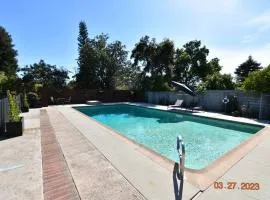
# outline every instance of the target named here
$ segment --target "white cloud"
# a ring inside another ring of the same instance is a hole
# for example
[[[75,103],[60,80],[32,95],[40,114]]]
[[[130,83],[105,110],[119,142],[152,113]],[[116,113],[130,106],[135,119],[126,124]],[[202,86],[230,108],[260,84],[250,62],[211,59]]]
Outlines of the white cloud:
[[[220,63],[223,67],[222,72],[225,73],[230,73],[233,75],[235,68],[247,59],[250,54],[256,61],[257,61],[263,65],[264,67],[270,64],[270,43],[265,46],[261,48],[251,49],[244,49],[234,50],[218,48],[213,48],[209,47],[210,51],[210,55],[209,56],[210,58],[217,57],[220,59]]]
[[[269,24],[270,22],[270,11],[266,11],[266,12],[262,14],[251,19],[248,23],[248,24],[253,25]]]
[[[270,49],[270,43],[269,43],[265,45],[266,50],[267,49]]]
[[[245,26],[249,28],[251,28],[255,30],[252,34],[250,34],[243,36],[241,43],[244,44],[252,43],[253,42],[260,38],[261,34],[262,34],[267,31],[270,30],[270,11],[267,11],[262,14],[254,17],[249,20],[246,24]]]
[[[250,26],[257,27],[258,27],[258,32],[263,32],[269,29],[270,29],[270,11],[267,11],[262,14],[252,18],[252,19],[249,20],[247,24]]]
[[[242,40],[241,43],[243,44],[247,44],[253,42],[255,38],[255,34],[248,34],[250,35],[245,35]]]
[[[243,0],[225,0],[221,1],[215,0],[180,0],[180,5],[196,11],[198,12],[202,12],[221,13],[230,13],[234,12],[239,8],[241,8],[241,3],[242,5]],[[173,3],[179,5],[179,0],[172,0]]]

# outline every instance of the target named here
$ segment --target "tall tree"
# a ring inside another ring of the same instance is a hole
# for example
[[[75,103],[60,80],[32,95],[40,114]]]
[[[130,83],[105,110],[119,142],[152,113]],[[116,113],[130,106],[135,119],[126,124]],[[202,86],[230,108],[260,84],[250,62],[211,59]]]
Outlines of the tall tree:
[[[78,63],[79,69],[76,75],[76,83],[77,87],[81,88],[100,89],[113,89],[115,86],[115,76],[118,70],[126,65],[127,55],[128,52],[125,50],[125,46],[119,41],[108,43],[109,35],[101,33],[103,34],[98,35],[93,39],[89,39],[86,35],[88,34],[81,34],[87,32],[87,28],[84,22],[83,25],[80,25],[80,34],[78,38],[79,50],[79,54]],[[82,28],[85,31],[81,31]],[[80,36],[84,35],[84,37]],[[84,41],[84,43],[81,42]]]
[[[78,67],[78,73],[75,75],[76,79],[76,84],[75,82],[76,87],[83,88],[97,88],[98,82],[98,77],[96,76],[97,70],[95,65],[97,56],[98,56],[96,50],[95,52],[95,47],[93,43],[88,37],[88,32],[86,24],[83,20],[79,24],[78,48],[79,52],[78,61],[77,59]]]
[[[126,66],[120,68],[117,72],[115,76],[116,87],[117,89],[128,90],[141,90],[143,87],[141,81],[141,72],[139,68],[139,67],[133,65],[131,62],[127,62]]]
[[[79,24],[79,29],[78,44],[78,48],[79,52],[80,50],[86,43],[88,39],[88,32],[86,24],[84,21],[81,21]]]
[[[91,43],[94,45],[94,50],[96,54],[93,65],[96,70],[96,75],[95,75],[98,80],[97,81],[98,83],[97,88],[104,89],[114,89],[115,87],[115,77],[118,71],[126,65],[127,56],[128,52],[124,49],[127,48],[119,41],[115,41],[111,43],[107,43],[109,38],[107,34],[99,34],[101,35],[96,36],[94,40],[93,39]]]
[[[76,86],[80,88],[89,88],[93,89],[97,88],[98,84],[97,69],[96,65],[97,61],[98,55],[94,48],[90,43],[91,42],[86,42],[86,44],[81,48],[79,52],[78,65],[79,67],[78,72],[75,76],[76,78]]]
[[[211,74],[218,72],[220,72],[222,68],[222,67],[219,63],[220,60],[218,58],[214,58],[212,59],[208,62],[209,70]]]
[[[131,58],[134,58],[134,66],[140,66],[143,68],[143,72],[142,76],[144,80],[142,81],[148,83],[143,85],[149,89],[157,89],[155,90],[166,89],[167,81],[171,78],[172,66],[173,68],[174,50],[174,44],[171,40],[167,39],[164,40],[160,43],[156,43],[156,41],[153,37],[151,40],[149,36],[145,36],[140,39],[139,43],[137,43],[132,51]],[[168,90],[168,85],[167,88]]]
[[[61,88],[65,86],[66,86],[66,81],[69,77],[68,76],[68,71],[63,68],[58,68],[54,65],[51,65],[46,63],[42,60],[41,60],[37,63],[35,63],[31,65],[28,65],[21,69],[22,73],[23,72],[22,76],[22,80],[25,86],[28,90],[33,90],[36,84],[40,84],[42,86],[46,88]]]
[[[115,87],[115,77],[118,71],[125,67],[127,64],[127,57],[128,53],[125,49],[126,47],[119,41],[115,41],[107,46],[106,51],[108,55],[109,61],[108,65],[106,67],[105,72],[105,76],[103,77],[104,81],[104,84],[105,88],[109,88],[111,89]]]
[[[12,39],[8,32],[2,27],[0,25],[0,71],[1,71],[5,72],[6,76],[16,76],[16,74],[18,67],[16,56],[17,56],[17,52],[14,48],[14,44],[12,43]]]
[[[4,87],[5,84],[8,80],[7,75],[6,77],[5,72],[1,71],[0,71],[0,97],[1,99],[4,94],[5,94]]]
[[[7,81],[7,77],[3,71],[0,71],[0,86],[6,82]]]
[[[174,75],[174,79],[186,84],[190,86],[195,86],[195,84],[202,80],[204,80],[209,73],[213,73],[213,71],[218,70],[213,67],[214,66],[209,65],[207,61],[207,57],[209,53],[209,51],[205,46],[201,47],[201,41],[196,40],[188,42],[184,45],[182,49],[177,49],[176,52],[175,58]]]
[[[17,58],[16,60],[17,55],[17,51],[14,48],[14,44],[12,43],[12,39],[8,32],[1,26],[0,27],[0,75],[2,80],[0,82],[0,97],[6,95],[6,91],[7,89],[11,89],[13,90],[17,88],[17,77],[16,73],[18,69]]]
[[[235,71],[237,81],[241,83],[242,82],[244,81],[247,76],[248,76],[250,72],[252,72],[262,69],[261,64],[256,61],[251,57],[253,56],[249,56],[247,60],[238,66]]]

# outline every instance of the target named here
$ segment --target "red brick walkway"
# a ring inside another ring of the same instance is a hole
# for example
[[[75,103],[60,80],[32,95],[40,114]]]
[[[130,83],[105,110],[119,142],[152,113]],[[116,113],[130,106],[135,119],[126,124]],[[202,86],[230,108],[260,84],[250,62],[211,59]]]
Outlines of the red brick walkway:
[[[41,110],[40,122],[41,128],[41,139],[42,157],[43,179],[43,186],[44,200],[79,200],[80,198],[78,192],[74,183],[66,162],[62,152],[61,148],[58,143],[53,129],[50,123],[48,115],[46,110]]]

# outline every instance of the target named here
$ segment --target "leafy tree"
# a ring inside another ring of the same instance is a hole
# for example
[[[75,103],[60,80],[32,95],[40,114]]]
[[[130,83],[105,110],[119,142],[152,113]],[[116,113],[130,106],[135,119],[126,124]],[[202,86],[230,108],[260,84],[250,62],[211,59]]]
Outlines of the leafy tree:
[[[174,79],[183,83],[190,86],[193,86],[200,81],[205,79],[207,75],[219,70],[218,61],[218,59],[215,59],[210,62],[210,65],[207,61],[207,57],[209,53],[209,51],[205,46],[201,47],[201,41],[196,40],[188,42],[184,45],[182,49],[177,49],[176,51],[175,58],[174,75]]]
[[[154,69],[153,59],[155,55],[155,50],[157,49],[157,45],[155,39],[150,39],[150,37],[149,36],[145,36],[140,39],[139,43],[135,44],[135,48],[132,51],[131,58],[135,59],[134,60],[134,66],[138,66],[137,65],[143,68],[143,72],[146,73],[155,74]]]
[[[206,77],[204,82],[200,84],[197,88],[197,90],[201,91],[202,90],[230,90],[235,88],[235,85],[233,81],[233,77],[229,74],[221,74],[218,72],[214,72],[216,73],[211,74]]]
[[[222,74],[224,75],[220,75],[222,76],[223,88],[228,90],[232,90],[235,89],[235,83],[233,82],[233,78],[231,74]]]
[[[12,76],[16,76],[16,74],[18,67],[16,56],[17,56],[17,52],[14,48],[14,46],[12,43],[12,38],[4,28],[0,26],[0,71],[3,71],[6,75],[7,77]]]
[[[58,68],[54,65],[51,65],[46,63],[42,60],[40,60],[39,63],[35,63],[31,65],[28,66],[28,65],[21,69],[22,73],[23,72],[22,76],[22,80],[24,84],[28,90],[34,91],[36,86],[41,85],[46,88],[61,88],[65,86],[66,86],[66,81],[69,77],[68,76],[68,71],[63,68]]]
[[[219,63],[220,60],[217,58],[213,58],[209,63],[208,61],[208,65],[210,72],[210,74],[217,73],[215,72],[220,72],[222,68],[222,67]]]
[[[107,35],[101,34],[95,38],[95,42],[96,50],[98,56],[95,65],[97,69],[98,85],[99,88],[104,89],[113,89],[115,86],[115,77],[118,71],[122,68],[126,66],[127,62],[127,56],[128,52],[124,49],[127,48],[119,41],[115,41],[111,43],[107,43],[108,37]]]
[[[4,86],[5,84],[8,80],[7,75],[6,77],[5,72],[1,71],[0,72],[0,98],[2,98],[2,96],[3,96],[5,92],[4,91]]]
[[[174,79],[188,85],[190,85],[195,82],[197,81],[197,77],[193,76],[193,75],[191,71],[191,64],[190,66],[191,60],[191,56],[186,52],[182,49],[177,49],[176,52],[175,61],[175,65],[173,69],[174,77]]]
[[[12,43],[12,39],[8,32],[1,26],[0,27],[0,96],[5,96],[6,94],[6,90],[9,89],[16,89],[17,83],[17,77],[16,73],[18,68],[17,59],[16,60],[17,55],[17,51],[14,48],[14,44]]]
[[[0,72],[0,88],[1,86],[1,85],[5,83],[8,79],[6,75],[5,76],[5,72],[1,71]]]
[[[115,86],[115,76],[118,70],[119,70],[126,65],[127,56],[127,52],[124,45],[119,41],[108,43],[109,38],[107,34],[102,34],[98,35],[93,39],[88,38],[84,39],[85,43],[81,46],[81,38],[85,38],[86,34],[84,34],[84,37],[78,36],[79,48],[79,54],[78,63],[79,69],[76,75],[76,83],[77,87],[81,88],[102,89],[113,89]],[[79,31],[82,32],[88,32],[85,23],[83,26],[85,31]]]
[[[145,81],[149,84],[145,84],[143,85],[149,89],[157,90],[166,88],[166,84],[171,78],[172,74],[172,70],[174,58],[174,44],[171,40],[167,39],[164,40],[160,43],[156,43],[156,41],[153,37],[151,40],[149,36],[145,36],[140,39],[139,43],[137,43],[132,51],[131,58],[135,59],[134,60],[134,66],[138,66],[142,67],[143,71],[141,76],[143,80],[141,81]]]
[[[261,64],[256,61],[251,57],[253,56],[249,56],[247,60],[238,66],[235,71],[237,81],[242,82],[244,81],[247,76],[248,76],[250,72],[256,71],[262,69]]]
[[[72,89],[77,87],[77,83],[75,79],[73,79],[69,81],[67,85],[68,88]]]
[[[250,73],[246,78],[243,83],[241,88],[247,91],[268,92],[270,92],[270,64],[269,66],[262,70],[258,70]]]
[[[139,67],[132,65],[131,61],[130,63],[129,61],[126,66],[120,68],[120,70],[118,70],[115,76],[115,79],[116,89],[127,90],[138,90],[142,89],[141,78],[141,72],[139,68]]]
[[[102,88],[113,89],[115,86],[115,76],[118,71],[126,65],[127,55],[127,50],[126,52],[125,47],[120,41],[116,41],[107,45],[104,42],[105,47],[99,51],[101,56],[100,59],[103,63],[102,64],[99,68],[99,72],[100,84]],[[100,42],[99,39],[98,42]]]

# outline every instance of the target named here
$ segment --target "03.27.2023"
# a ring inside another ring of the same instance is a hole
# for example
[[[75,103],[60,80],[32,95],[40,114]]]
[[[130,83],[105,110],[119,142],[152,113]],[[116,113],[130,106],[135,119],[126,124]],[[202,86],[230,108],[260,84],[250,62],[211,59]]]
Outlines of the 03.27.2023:
[[[239,183],[235,182],[214,182],[213,188],[218,189],[222,190],[220,189],[237,190],[260,190],[260,185],[259,183],[247,182],[243,182]]]

